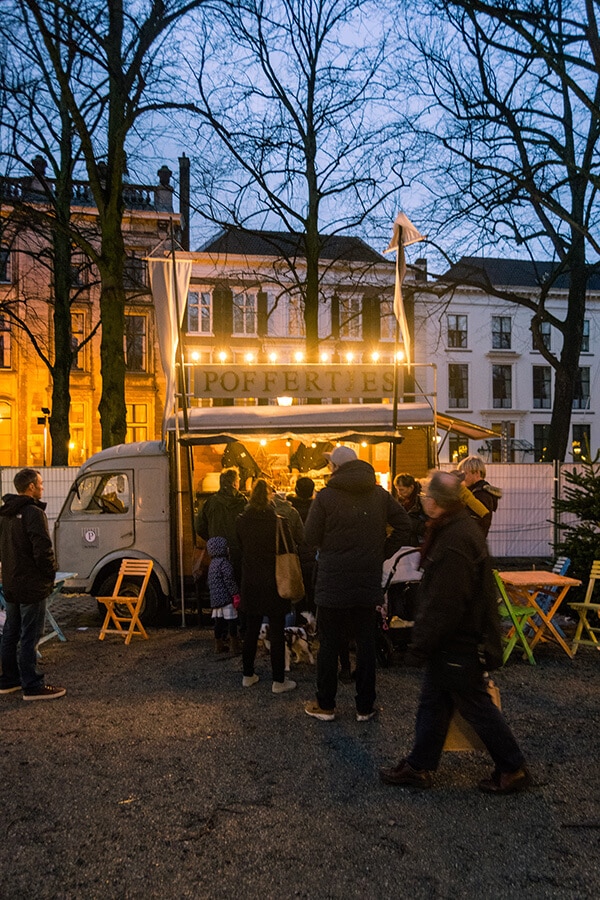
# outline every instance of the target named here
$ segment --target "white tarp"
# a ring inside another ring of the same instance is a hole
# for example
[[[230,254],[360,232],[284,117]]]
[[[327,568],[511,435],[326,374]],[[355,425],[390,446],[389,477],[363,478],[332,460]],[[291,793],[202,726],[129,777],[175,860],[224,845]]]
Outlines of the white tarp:
[[[173,258],[149,257],[148,262],[151,289],[154,301],[157,328],[161,359],[166,378],[166,393],[163,420],[163,438],[165,434],[167,418],[173,413],[176,389],[176,365],[179,331],[185,311],[192,266],[191,259],[175,259],[175,279],[173,275]]]

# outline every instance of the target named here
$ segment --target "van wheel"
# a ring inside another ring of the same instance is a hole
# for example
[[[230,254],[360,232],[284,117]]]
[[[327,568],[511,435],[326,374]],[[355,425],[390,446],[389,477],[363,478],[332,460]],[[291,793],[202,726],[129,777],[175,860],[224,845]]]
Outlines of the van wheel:
[[[140,619],[144,625],[150,625],[157,624],[163,614],[164,598],[156,579],[152,575],[147,586],[140,614]],[[110,596],[113,592],[118,576],[118,572],[107,576],[100,582],[96,591],[96,596]],[[121,594],[131,597],[138,597],[141,586],[135,581],[124,579],[121,588]],[[128,615],[127,606],[116,605],[117,615]],[[98,603],[98,612],[103,616],[107,613],[104,604]]]

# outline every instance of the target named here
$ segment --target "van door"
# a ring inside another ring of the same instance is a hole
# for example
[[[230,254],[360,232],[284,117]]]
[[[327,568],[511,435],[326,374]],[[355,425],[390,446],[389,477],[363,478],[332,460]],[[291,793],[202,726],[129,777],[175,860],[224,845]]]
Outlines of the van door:
[[[89,472],[78,478],[72,487],[62,510],[55,529],[55,546],[59,567],[63,571],[78,572],[78,581],[87,579],[97,562],[110,553],[132,547],[135,542],[135,522],[133,496],[133,470],[128,470]]]

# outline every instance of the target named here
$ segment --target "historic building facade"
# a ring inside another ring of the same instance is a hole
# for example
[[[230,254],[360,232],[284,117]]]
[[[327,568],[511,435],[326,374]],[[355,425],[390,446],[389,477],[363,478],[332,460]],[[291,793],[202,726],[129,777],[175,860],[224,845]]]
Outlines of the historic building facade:
[[[39,156],[34,161],[35,176],[0,180],[2,229],[0,252],[0,465],[49,465],[51,454],[48,420],[51,410],[52,386],[48,368],[35,350],[33,340],[52,361],[53,295],[51,267],[48,263],[48,241],[27,227],[11,228],[11,216],[17,199],[43,204],[46,164]],[[126,247],[126,328],[124,336],[128,440],[150,439],[160,435],[164,381],[158,351],[152,299],[148,285],[145,257],[169,234],[171,219],[177,225],[180,217],[173,214],[173,189],[170,185],[170,170],[163,165],[156,185],[126,185],[124,195],[126,210],[123,221]],[[73,362],[70,383],[71,398],[69,464],[77,465],[102,447],[98,409],[101,392],[99,310],[100,285],[97,273],[84,257],[74,252],[71,264],[73,348],[81,347]],[[93,238],[96,210],[86,182],[74,183],[71,215]],[[8,307],[25,321],[29,335],[7,314]]]
[[[471,441],[452,433],[440,448],[440,460],[454,462],[471,453],[478,452],[489,461],[537,462],[543,459],[551,417],[554,386],[553,370],[541,353],[534,348],[530,325],[532,314],[528,308],[494,298],[484,288],[459,286],[438,297],[425,293],[418,294],[416,301],[416,344],[418,357],[425,353],[437,363],[437,386],[438,410],[469,419],[496,431],[500,437]],[[600,427],[598,421],[598,386],[600,358],[600,279],[596,278],[589,285],[583,344],[576,395],[573,404],[571,426],[571,448],[566,461],[588,458],[600,447]],[[549,263],[502,259],[465,258],[447,274],[451,276],[462,270],[482,269],[494,286],[537,300],[539,289],[538,274],[549,268]],[[567,298],[567,285],[563,277],[552,290],[546,305],[559,319],[564,317]],[[556,353],[560,353],[562,335],[547,323],[544,332],[545,345]]]

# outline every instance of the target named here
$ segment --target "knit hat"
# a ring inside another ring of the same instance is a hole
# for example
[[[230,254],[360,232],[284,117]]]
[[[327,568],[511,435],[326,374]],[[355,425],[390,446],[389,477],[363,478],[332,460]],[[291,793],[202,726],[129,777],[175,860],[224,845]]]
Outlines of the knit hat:
[[[358,459],[357,455],[354,450],[346,446],[337,446],[333,451],[324,453],[324,457],[335,466],[338,467],[346,463]]]

